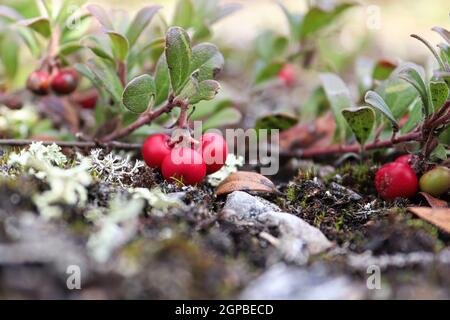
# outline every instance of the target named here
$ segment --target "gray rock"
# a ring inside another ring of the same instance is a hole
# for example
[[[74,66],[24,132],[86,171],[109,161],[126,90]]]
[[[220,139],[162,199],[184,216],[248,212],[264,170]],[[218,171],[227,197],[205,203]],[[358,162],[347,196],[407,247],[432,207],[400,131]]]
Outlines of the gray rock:
[[[340,299],[359,299],[364,298],[365,290],[362,284],[353,282],[347,276],[331,276],[324,265],[314,265],[308,268],[302,268],[294,266],[289,266],[283,263],[279,263],[274,265],[259,277],[249,284],[242,292],[240,296],[241,299],[260,300],[282,299],[291,300],[295,299],[300,300],[323,299],[329,300]]]
[[[224,209],[227,213],[226,218],[236,223],[257,224],[267,227],[278,227],[281,237],[273,239],[272,244],[276,245],[283,254],[284,258],[289,261],[293,261],[301,264],[305,263],[308,259],[309,254],[318,254],[334,246],[324,235],[320,230],[312,226],[300,218],[289,213],[283,212],[275,205],[259,198],[240,191],[236,191],[228,195]]]

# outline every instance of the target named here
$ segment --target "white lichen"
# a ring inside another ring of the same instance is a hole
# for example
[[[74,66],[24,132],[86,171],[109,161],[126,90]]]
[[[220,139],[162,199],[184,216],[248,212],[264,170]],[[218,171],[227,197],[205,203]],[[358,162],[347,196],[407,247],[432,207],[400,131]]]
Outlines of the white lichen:
[[[91,184],[92,178],[89,172],[91,166],[91,162],[88,158],[80,157],[79,164],[68,168],[61,167],[67,163],[67,158],[61,152],[61,148],[55,144],[44,146],[41,142],[36,142],[31,144],[28,149],[24,149],[19,153],[13,153],[9,156],[8,165],[27,172],[44,181],[49,184],[49,189],[40,194],[35,194],[32,199],[42,216],[47,219],[53,218],[61,216],[62,212],[60,205],[84,205],[87,200],[87,192],[86,187]]]
[[[234,154],[228,154],[225,164],[220,170],[208,176],[207,177],[207,182],[212,186],[217,186],[226,178],[231,174],[238,171],[238,167],[239,167],[243,166],[244,162],[244,158],[241,156],[236,157]]]
[[[18,110],[12,110],[4,106],[0,106],[0,131],[7,132],[12,136],[19,138],[24,138],[30,135],[32,130],[38,126],[41,120],[37,111],[35,107],[28,105]]]
[[[130,160],[130,155],[122,156],[121,154],[111,153],[104,155],[102,149],[93,149],[90,154],[90,158],[92,162],[92,167],[91,171],[95,173],[101,180],[107,183],[118,183],[122,187],[124,187],[124,180],[129,178],[129,181],[134,182],[140,168],[144,167],[144,162],[139,160],[133,161]]]
[[[18,153],[11,153],[9,156],[8,165],[12,166],[16,166],[18,165],[23,167],[30,166],[30,162],[38,162],[41,164],[35,164],[38,166],[53,166],[51,165],[61,166],[67,163],[67,157],[61,152],[61,148],[57,145],[53,144],[46,146],[41,142],[34,142],[30,144],[29,149],[23,149]]]
[[[178,199],[170,196],[166,194],[159,188],[155,188],[151,190],[144,188],[131,188],[127,191],[132,194],[132,199],[143,199],[147,202],[149,206],[155,209],[162,210],[172,207],[180,206],[184,203]]]

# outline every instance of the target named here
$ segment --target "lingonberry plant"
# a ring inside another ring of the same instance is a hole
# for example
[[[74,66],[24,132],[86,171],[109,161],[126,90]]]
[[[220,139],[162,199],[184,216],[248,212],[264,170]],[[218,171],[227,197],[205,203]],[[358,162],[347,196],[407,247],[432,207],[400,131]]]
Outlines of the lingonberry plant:
[[[431,76],[421,67],[412,63],[400,63],[399,65],[383,60],[365,67],[365,83],[359,101],[352,100],[349,89],[338,75],[330,73],[320,74],[324,96],[316,100],[326,99],[335,117],[336,127],[334,135],[335,144],[330,146],[308,148],[298,151],[290,152],[290,155],[306,158],[346,153],[365,152],[376,149],[385,149],[403,143],[410,144],[410,153],[383,167],[377,173],[375,184],[380,195],[388,201],[398,197],[411,197],[417,192],[417,176],[431,170],[422,177],[421,189],[433,195],[439,195],[448,190],[448,175],[442,174],[442,182],[435,178],[439,169],[431,169],[439,162],[446,160],[450,117],[449,82],[450,77],[449,31],[436,26],[433,30],[439,33],[447,43],[440,44],[438,50],[418,35],[411,35],[430,49],[436,61],[436,69],[431,72]],[[350,139],[355,139],[358,144],[344,144]],[[362,102],[363,106],[355,106]]]
[[[200,0],[178,1],[172,21],[172,28],[161,15],[157,25],[148,27],[162,7],[154,5],[139,10],[132,19],[127,16],[91,3],[72,11],[69,1],[60,6],[50,1],[38,1],[40,16],[27,20],[12,8],[1,7],[0,16],[15,26],[21,25],[21,34],[28,42],[30,48],[41,47],[33,53],[41,59],[38,65],[27,77],[26,88],[37,97],[51,95],[54,102],[63,107],[70,114],[71,132],[78,141],[63,143],[59,145],[89,146],[105,146],[135,148],[140,145],[115,141],[121,139],[131,140],[137,130],[143,135],[166,126],[173,130],[182,129],[183,134],[174,138],[164,134],[151,135],[142,146],[142,154],[148,166],[160,168],[167,180],[174,176],[185,183],[192,184],[201,181],[205,175],[219,170],[225,162],[227,152],[225,140],[217,135],[205,134],[199,142],[191,137],[189,120],[207,116],[216,110],[216,106],[199,116],[195,114],[193,106],[213,99],[221,87],[215,79],[224,66],[224,58],[215,44],[199,41],[211,37],[211,25],[241,7],[233,4],[222,6],[217,2]],[[164,158],[171,155],[185,160],[202,158],[200,168],[181,165]],[[238,120],[235,113],[223,113],[214,120],[216,126]],[[77,116],[76,108],[91,110],[95,113],[95,124]],[[79,92],[80,81],[86,87],[87,79],[94,88]],[[148,125],[156,123],[160,125],[149,130]],[[3,97],[2,101],[12,105],[12,101]],[[220,106],[221,110],[228,107],[227,103]],[[169,126],[172,116],[177,118]],[[198,175],[193,176],[193,171],[199,171]],[[92,31],[100,26],[100,32]],[[48,100],[40,100],[46,105]],[[205,129],[212,126],[206,124]]]

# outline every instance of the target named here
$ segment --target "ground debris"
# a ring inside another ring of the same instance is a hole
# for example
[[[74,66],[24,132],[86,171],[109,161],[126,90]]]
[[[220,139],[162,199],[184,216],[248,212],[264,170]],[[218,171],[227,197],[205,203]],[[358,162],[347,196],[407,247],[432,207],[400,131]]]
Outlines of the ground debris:
[[[265,229],[276,228],[279,233],[275,241],[271,242],[282,252],[285,259],[302,264],[307,262],[309,254],[317,254],[326,250],[333,245],[320,231],[299,218],[289,213],[277,211],[273,210],[272,206],[269,206],[255,197],[243,192],[237,191],[230,194],[223,209],[227,212],[226,219],[238,224],[246,223],[255,224],[261,226]],[[268,239],[266,232],[264,237]]]
[[[304,300],[317,299],[359,299],[363,298],[365,294],[363,286],[342,275],[331,275],[327,267],[321,264],[315,264],[306,268],[301,268],[293,266],[289,266],[283,263],[279,263],[270,268],[243,290],[240,298],[245,299],[271,300],[274,299]]]

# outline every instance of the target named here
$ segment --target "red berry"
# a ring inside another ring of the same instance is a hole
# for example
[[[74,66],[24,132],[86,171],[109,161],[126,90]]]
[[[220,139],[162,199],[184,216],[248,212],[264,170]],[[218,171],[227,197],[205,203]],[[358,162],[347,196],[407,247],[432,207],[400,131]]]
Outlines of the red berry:
[[[405,165],[410,165],[410,161],[412,158],[412,154],[405,154],[407,155],[398,156],[400,157],[396,158],[395,162],[400,163],[407,164]]]
[[[190,148],[181,147],[181,148],[172,149],[171,153],[165,157],[162,163],[161,168],[163,176],[168,181],[178,180],[187,185],[192,185],[201,182],[206,175],[206,166],[200,153]]]
[[[95,108],[98,99],[98,95],[97,91],[93,90],[95,91],[89,91],[84,94],[85,95],[80,96],[77,102],[82,108],[87,109],[91,109]]]
[[[170,139],[169,135],[161,134],[154,134],[147,138],[142,147],[142,155],[144,160],[149,167],[160,167],[165,157],[170,154],[172,149],[169,147],[168,143]]]
[[[399,123],[399,127],[402,128],[406,123],[409,119],[409,115],[408,114],[404,115],[400,120]]]
[[[31,73],[28,78],[27,81],[26,85],[29,90],[38,95],[45,95],[49,93],[50,81],[50,76],[47,72],[38,70]]]
[[[207,174],[213,173],[221,169],[225,163],[227,156],[227,144],[224,138],[220,134],[214,133],[204,133],[200,139],[202,148],[202,155],[206,165],[207,170]]]
[[[291,64],[285,64],[279,72],[278,74],[278,78],[287,86],[292,86],[295,84],[296,80],[296,72],[295,67]]]
[[[72,93],[76,89],[78,85],[79,79],[78,75],[76,71],[72,69],[65,69],[61,70],[54,75],[51,82],[51,87],[54,92],[58,94],[68,94]]]
[[[377,172],[375,178],[375,186],[380,196],[385,200],[392,200],[398,197],[405,198],[410,198],[416,194],[418,187],[418,180],[415,172],[411,168],[410,166],[399,162],[392,162],[381,167]]]

